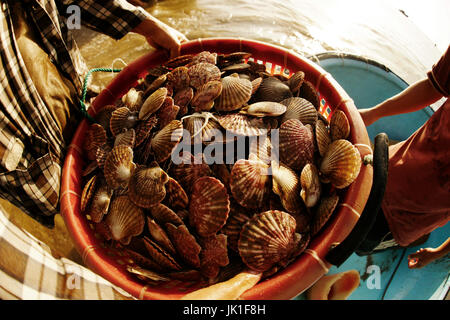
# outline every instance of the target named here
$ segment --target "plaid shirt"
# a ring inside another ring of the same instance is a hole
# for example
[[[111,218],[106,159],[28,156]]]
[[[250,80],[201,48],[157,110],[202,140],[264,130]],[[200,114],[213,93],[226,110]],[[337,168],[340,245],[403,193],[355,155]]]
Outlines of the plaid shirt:
[[[0,56],[1,60],[0,75],[1,86],[0,93],[0,196],[8,200],[41,223],[50,227],[54,225],[53,217],[58,211],[59,205],[60,178],[66,146],[62,133],[39,94],[28,72],[19,50],[14,31],[12,12],[13,0],[0,0]],[[82,80],[88,70],[65,22],[70,14],[69,5],[76,5],[80,10],[81,23],[91,28],[117,39],[123,36],[139,24],[145,17],[143,9],[135,7],[123,0],[108,1],[34,0],[21,0],[22,7],[37,34],[42,47],[61,74],[70,80],[79,93],[81,92]]]
[[[88,269],[65,258],[57,259],[46,245],[25,231],[19,228],[8,219],[8,215],[0,204],[0,299],[9,300],[19,299],[24,300],[58,299],[113,300],[129,300],[134,298],[123,290],[117,287]]]

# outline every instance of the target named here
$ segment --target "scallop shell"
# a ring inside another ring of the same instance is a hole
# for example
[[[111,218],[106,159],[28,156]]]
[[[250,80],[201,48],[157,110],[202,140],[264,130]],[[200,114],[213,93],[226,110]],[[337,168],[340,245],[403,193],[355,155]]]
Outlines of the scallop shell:
[[[104,175],[109,186],[113,189],[126,188],[129,180],[133,174],[136,166],[133,162],[133,151],[130,147],[124,146],[118,146],[113,148],[106,158],[103,171],[104,171]]]
[[[274,160],[272,163],[272,191],[279,196],[282,204],[285,210],[290,213],[295,213],[302,209],[301,203],[301,199],[299,195],[301,186],[299,177],[297,175],[293,170],[288,167],[281,164],[276,164]]]
[[[252,92],[252,83],[246,79],[242,79],[238,77],[231,76],[227,76],[222,79],[222,92],[220,96],[216,99],[214,107],[217,111],[231,111],[236,110],[240,108],[246,103],[250,100]]]
[[[331,142],[331,138],[330,134],[326,125],[322,120],[318,120],[316,123],[315,128],[315,134],[317,147],[320,155],[322,157],[324,156]]]
[[[152,239],[172,255],[176,253],[176,250],[169,237],[165,230],[157,223],[151,218],[147,216],[147,227]]]
[[[298,97],[293,97],[284,100],[280,102],[282,104],[286,106],[286,111],[283,116],[281,121],[282,123],[290,119],[297,119],[301,121],[304,125],[308,124],[315,125],[318,118],[317,110],[315,108],[308,100]]]
[[[320,200],[319,204],[313,217],[313,221],[312,221],[310,230],[311,236],[315,235],[319,232],[329,219],[333,213],[339,201],[339,197],[335,194],[330,194],[332,195],[323,196]]]
[[[189,67],[188,73],[190,78],[190,85],[196,89],[200,88],[209,81],[220,80],[221,76],[221,73],[217,66],[213,64],[205,62],[201,62],[196,64]]]
[[[314,137],[311,131],[298,120],[296,119],[291,119],[286,121],[280,126],[279,133],[279,149],[280,161],[293,169],[302,169],[304,165],[310,162],[313,162],[314,150]]]
[[[313,84],[305,79],[302,84],[299,91],[299,97],[301,97],[311,102],[316,109],[317,110],[319,110],[320,106],[320,99],[318,94]]]
[[[139,91],[134,88],[131,88],[121,99],[124,104],[132,111],[139,111],[140,108],[144,100],[143,99],[144,94],[143,91]]]
[[[149,86],[147,87],[145,91],[144,96],[147,97],[153,93],[156,90],[163,86],[164,83],[166,82],[168,73],[165,73],[159,76],[151,82]],[[141,101],[144,102],[144,101],[145,100]]]
[[[335,188],[341,189],[350,185],[357,177],[359,173],[361,165],[361,157],[357,148],[350,142],[344,139],[340,139],[332,142],[327,151],[322,159],[319,170],[324,180],[322,181],[330,181]]]
[[[297,71],[291,76],[287,82],[287,84],[289,87],[292,93],[297,93],[297,92],[300,88],[303,82],[305,77],[305,73],[302,71]]]
[[[136,265],[126,265],[126,270],[131,273],[136,275],[142,279],[145,280],[147,279],[153,281],[170,281],[171,279],[155,272],[156,271],[148,270]]]
[[[128,186],[129,190],[128,195],[133,203],[140,207],[149,208],[161,202],[165,198],[166,194],[165,184],[168,182],[169,178],[167,174],[158,166],[148,167],[142,166],[138,166],[131,178]]]
[[[84,145],[84,149],[87,153],[87,158],[90,160],[95,160],[96,158],[97,149],[106,143],[107,139],[107,134],[105,129],[99,124],[94,123],[90,125],[87,131],[85,140]]]
[[[214,100],[222,93],[222,82],[217,80],[213,81],[209,81],[200,88],[198,90],[191,102],[191,106],[194,107],[194,111],[198,112],[205,111],[209,111],[214,104]]]
[[[139,120],[145,120],[149,118],[152,114],[159,110],[159,109],[162,105],[163,104],[168,93],[168,89],[165,87],[161,87],[155,91],[145,100],[140,109],[139,114],[138,116]]]
[[[249,70],[251,66],[249,64],[243,62],[239,63],[229,64],[228,66],[221,68],[221,71],[228,73],[226,74],[237,72],[237,73],[241,73],[245,72]]]
[[[244,107],[240,111],[240,113],[247,114],[253,116],[259,117],[270,116],[276,117],[281,115],[286,112],[286,106],[280,103],[267,101],[263,101],[261,102],[257,102]]]
[[[167,75],[167,80],[176,90],[188,87],[190,82],[190,78],[188,72],[188,68],[184,66],[180,66],[182,67],[178,67],[173,70],[168,74]]]
[[[227,239],[226,235],[222,234],[214,235],[205,238],[201,238],[200,243],[202,249],[200,253],[200,259],[201,263],[200,268],[202,274],[210,279],[215,279],[218,275],[221,267],[227,266],[229,262],[227,247]]]
[[[276,77],[271,76],[264,79],[256,92],[253,97],[255,102],[263,101],[267,101],[280,102],[284,100],[293,96],[289,86],[284,83]]]
[[[173,120],[163,128],[152,138],[151,145],[151,149],[155,156],[155,158],[158,163],[162,162],[166,160],[171,156],[172,152],[176,147],[182,138],[183,136],[183,126],[181,121],[177,120]]]
[[[188,106],[190,102],[193,98],[194,96],[194,92],[192,88],[191,87],[187,87],[177,91],[174,96],[173,98],[174,100],[174,104],[180,107],[179,115],[183,116],[187,113],[188,109]]]
[[[96,114],[95,119],[98,124],[99,124],[106,130],[107,134],[110,134],[110,121],[112,114],[113,111],[117,109],[118,108],[114,105],[106,105]]]
[[[91,216],[92,221],[97,223],[101,221],[108,211],[113,191],[106,183],[105,179],[100,179],[98,183],[92,198],[89,209],[85,212]]]
[[[269,174],[269,165],[266,164],[259,160],[254,160],[239,159],[232,167],[230,181],[230,189],[235,200],[242,206],[248,208],[261,208],[267,199],[270,193],[271,181],[271,177]]]
[[[332,140],[345,139],[347,139],[350,133],[350,125],[347,117],[344,112],[340,110],[337,110],[333,112],[333,113],[330,120],[330,135]]]
[[[230,203],[226,188],[218,179],[211,177],[203,177],[196,180],[192,188],[189,210],[189,219],[190,223],[196,230],[199,235],[203,237],[211,236],[221,229],[227,220],[230,208]]]
[[[131,148],[134,148],[135,143],[136,139],[136,134],[134,129],[130,129],[121,133],[117,134],[114,140],[114,147],[118,146],[119,145],[127,146]]]
[[[264,136],[252,137],[250,139],[249,155],[255,156],[256,158],[260,160],[264,163],[269,165],[275,156],[275,155],[272,151],[272,146],[271,142],[270,137],[262,135]]]
[[[158,224],[162,225],[166,225],[166,223],[170,223],[175,225],[178,226],[184,224],[181,218],[171,209],[165,205],[160,203],[149,208],[149,211],[152,217],[156,220]]]
[[[301,188],[300,195],[304,202],[306,206],[310,208],[315,206],[318,202],[320,198],[321,194],[321,184],[319,178],[319,173],[317,168],[313,163],[308,163],[302,170],[300,177]]]
[[[270,123],[265,121],[261,118],[254,118],[247,116],[243,114],[229,114],[217,117],[218,121],[222,127],[233,134],[237,135],[248,136],[259,136],[267,134],[271,127]]]
[[[252,95],[254,95],[259,88],[262,82],[263,78],[262,77],[258,77],[256,78],[251,81],[252,85]]]
[[[211,170],[204,160],[202,156],[194,157],[191,153],[187,152],[183,152],[180,156],[180,163],[173,165],[170,170],[171,176],[175,179],[182,185],[183,189],[189,192],[191,191],[192,186],[197,179],[206,176],[211,176],[212,174]]]
[[[226,235],[227,235],[227,244],[230,249],[236,252],[238,251],[238,242],[241,231],[246,222],[250,220],[250,216],[247,209],[232,201],[230,205],[230,211],[229,216],[225,225],[220,231]]]
[[[127,130],[132,128],[136,125],[138,121],[137,112],[133,112],[126,107],[120,107],[113,111],[111,116],[110,123],[110,129],[113,136],[115,136]]]
[[[109,228],[113,239],[120,242],[125,245],[129,244],[132,237],[140,235],[143,232],[145,221],[143,210],[129,200],[128,196],[124,195],[125,196],[118,196],[111,201],[109,211],[106,217],[105,221]]]
[[[241,233],[238,244],[239,253],[243,261],[249,268],[258,272],[263,272],[268,270],[282,260],[289,256],[293,249],[295,241],[295,235],[296,223],[294,218],[289,214],[282,211],[271,210],[258,214],[254,215],[244,226]]]
[[[143,121],[139,122],[135,129],[136,137],[135,143],[135,147],[139,146],[140,145],[148,138],[150,134],[152,129],[155,127],[158,122],[158,118],[154,115]]]
[[[96,189],[97,178],[98,177],[94,175],[87,181],[83,188],[81,196],[80,204],[80,208],[81,212],[85,212],[86,210],[90,205],[91,201]]]
[[[190,63],[192,65],[200,63],[207,63],[215,65],[217,62],[217,53],[212,53],[208,51],[203,51],[195,55]]]
[[[144,237],[144,243],[151,258],[157,263],[164,269],[169,270],[174,270],[178,271],[182,269],[182,268],[176,260],[171,255],[155,242],[148,238],[149,237]]]
[[[167,202],[168,206],[172,208],[186,208],[188,207],[189,199],[186,193],[180,184],[174,179],[170,177],[169,178],[167,184],[165,185],[166,191],[166,197],[163,201]]]
[[[194,236],[191,234],[185,225],[176,226],[168,222],[166,225],[169,236],[178,254],[186,263],[195,268],[200,268],[200,259],[199,255],[201,250],[201,248]]]
[[[186,65],[191,62],[194,56],[193,54],[188,54],[184,55],[178,56],[169,60],[165,63],[164,64],[165,67],[170,68],[174,68]]]
[[[164,127],[172,121],[176,119],[176,118],[181,107],[174,105],[174,101],[172,97],[166,97],[165,101],[157,113],[158,123],[160,128]]]

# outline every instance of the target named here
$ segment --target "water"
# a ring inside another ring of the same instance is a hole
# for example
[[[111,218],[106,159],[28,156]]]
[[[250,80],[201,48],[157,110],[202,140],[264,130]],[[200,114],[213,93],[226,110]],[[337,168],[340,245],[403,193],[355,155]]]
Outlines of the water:
[[[442,0],[428,0],[428,17],[421,18],[418,14],[418,2],[410,0],[396,3],[386,0],[369,1],[353,0],[283,0],[229,0],[225,1],[207,0],[167,0],[158,2],[146,9],[153,15],[182,32],[190,39],[213,37],[238,37],[258,40],[282,46],[308,57],[326,51],[346,52],[361,55],[384,64],[409,83],[421,79],[441,55],[450,26],[449,18],[440,20],[429,16],[435,12],[450,12],[450,3]],[[85,29],[76,32],[75,36],[90,67],[109,67],[114,63],[114,67],[121,67],[151,50],[143,38],[135,34],[130,34],[118,41]],[[422,32],[423,28],[418,27],[417,21],[422,22],[422,26],[441,27],[439,47]],[[415,22],[399,11],[400,5],[412,8],[410,12],[415,12]],[[102,85],[107,84],[114,75],[102,74],[93,79]],[[423,22],[428,19],[429,24]]]

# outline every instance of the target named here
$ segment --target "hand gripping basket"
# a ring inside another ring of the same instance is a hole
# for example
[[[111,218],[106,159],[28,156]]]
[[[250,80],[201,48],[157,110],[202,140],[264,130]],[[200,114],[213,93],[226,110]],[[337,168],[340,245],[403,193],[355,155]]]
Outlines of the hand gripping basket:
[[[81,172],[85,162],[81,148],[88,125],[87,120],[82,120],[69,147],[63,169],[61,193],[61,212],[76,247],[87,266],[112,283],[140,299],[179,299],[185,294],[198,288],[197,284],[190,282],[173,281],[155,286],[142,281],[125,270],[126,258],[117,250],[106,245],[100,236],[94,232],[90,222],[80,210],[80,199],[82,184]],[[331,265],[325,258],[331,247],[343,241],[351,232],[363,211],[371,190],[373,173],[372,166],[362,165],[359,176],[349,187],[332,217],[323,230],[312,239],[306,251],[287,267],[273,276],[262,281],[242,295],[242,299],[290,299],[306,290],[328,271]],[[241,51],[249,52],[257,62],[266,64],[267,70],[273,74],[280,73],[287,75],[302,70],[305,74],[305,78],[315,85],[321,99],[321,113],[329,118],[335,108],[343,110],[348,117],[351,127],[351,135],[349,139],[359,150],[362,157],[372,153],[366,128],[353,102],[342,88],[331,76],[316,64],[292,52],[280,47],[252,40],[224,38],[208,38],[187,42],[182,45],[181,54],[195,54],[206,50],[211,52],[226,53]],[[160,50],[154,53],[144,56],[130,64],[118,74],[110,84],[96,98],[88,111],[92,116],[105,105],[112,104],[132,87],[137,84],[137,80],[145,76],[149,68],[160,64],[167,60],[167,55]]]

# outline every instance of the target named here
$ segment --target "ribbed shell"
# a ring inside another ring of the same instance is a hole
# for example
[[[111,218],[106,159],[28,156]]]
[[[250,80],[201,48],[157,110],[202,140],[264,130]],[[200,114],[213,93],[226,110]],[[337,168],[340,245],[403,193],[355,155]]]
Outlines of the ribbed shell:
[[[251,160],[239,159],[232,167],[230,181],[230,189],[235,200],[242,206],[248,208],[261,208],[267,199],[270,193],[271,183],[272,178],[269,174],[269,165],[266,164],[259,160]]]
[[[301,188],[300,195],[304,202],[307,207],[314,207],[318,202],[320,198],[321,194],[321,184],[319,178],[319,173],[317,168],[313,163],[308,163],[303,169],[301,173],[300,178]]]
[[[286,112],[286,106],[280,103],[267,101],[263,101],[261,102],[256,102],[244,107],[240,111],[240,113],[247,114],[253,116],[259,117],[270,116],[276,117],[281,115]]]
[[[194,56],[192,59],[191,64],[206,63],[213,64],[214,66],[217,62],[217,53],[214,52],[212,53],[208,51],[202,51]]]
[[[96,122],[102,126],[107,132],[107,134],[110,134],[110,121],[112,114],[113,111],[117,109],[118,108],[114,105],[106,105],[96,114],[95,118]]]
[[[164,228],[161,227],[156,221],[151,218],[147,216],[147,228],[153,240],[160,245],[164,249],[171,254],[175,254],[176,252],[175,248],[170,239]]]
[[[192,186],[197,179],[204,176],[211,176],[212,174],[211,170],[207,164],[203,160],[203,158],[199,158],[195,159],[191,153],[187,152],[183,152],[180,158],[181,162],[178,164],[173,164],[170,170],[172,177],[178,181],[187,192],[190,192]]]
[[[314,149],[314,138],[312,132],[297,119],[291,119],[286,121],[280,126],[279,133],[279,147],[280,161],[293,169],[302,169],[305,164],[313,161]]]
[[[287,82],[287,84],[289,87],[292,93],[297,93],[297,92],[300,88],[303,82],[305,77],[305,73],[302,71],[297,71],[291,76]]]
[[[210,81],[216,80],[220,80],[221,76],[221,73],[217,66],[213,64],[205,62],[195,64],[190,67],[188,72],[190,79],[190,85],[196,89],[198,89],[205,84]]]
[[[214,107],[217,111],[232,111],[241,108],[244,104],[250,100],[252,92],[252,83],[248,80],[233,76],[227,76],[222,79],[222,92],[220,96],[216,99]]]
[[[141,107],[139,111],[139,120],[145,120],[147,119],[158,110],[162,105],[164,101],[167,96],[168,91],[166,87],[161,87],[152,93],[144,102]]]
[[[179,225],[178,227],[170,223],[166,224],[168,234],[178,254],[186,263],[195,268],[200,268],[200,259],[199,255],[201,250],[201,248],[194,236],[191,234],[185,225]]]
[[[96,160],[96,155],[97,149],[106,143],[107,139],[107,135],[106,130],[99,124],[95,123],[90,125],[85,138],[84,147],[87,153],[87,158],[90,160]]]
[[[286,111],[283,115],[281,121],[282,123],[290,119],[297,119],[301,121],[303,125],[310,124],[314,126],[318,118],[317,110],[315,108],[312,103],[305,99],[298,97],[294,97],[283,100],[280,103],[286,106]]]
[[[301,199],[299,195],[300,191],[300,180],[296,173],[293,170],[286,166],[272,162],[272,191],[279,196],[284,209],[290,213],[295,213],[302,209],[301,203]]]
[[[268,101],[279,102],[283,100],[293,96],[289,86],[277,78],[271,76],[264,79],[256,92],[253,97],[255,102],[260,101]]]
[[[144,243],[150,257],[164,269],[168,271],[169,270],[175,270],[177,271],[182,269],[178,262],[173,258],[173,256],[156,243],[147,237],[144,237]]]
[[[136,141],[136,134],[134,129],[130,129],[128,130],[123,132],[116,135],[114,142],[114,147],[120,145],[127,146],[133,149]]]
[[[115,136],[124,131],[133,128],[137,124],[138,120],[137,113],[130,110],[126,107],[120,107],[113,111],[111,116],[110,123],[110,129],[113,136]]]
[[[80,210],[81,208],[81,212],[85,212],[85,211],[89,206],[96,189],[97,180],[97,176],[95,175],[94,175],[87,181],[83,188],[80,201],[81,205]]]
[[[275,156],[276,155],[272,153],[272,145],[269,136],[261,136],[257,137],[254,137],[250,139],[250,145],[249,154],[254,156],[266,164],[270,164],[272,160]]]
[[[129,180],[133,174],[136,166],[133,162],[133,151],[130,147],[124,146],[118,146],[113,148],[106,158],[103,171],[104,171],[104,175],[109,186],[113,189],[126,188]]]
[[[188,72],[188,68],[184,66],[180,66],[171,71],[167,76],[167,80],[176,90],[188,87],[190,82],[190,78]]]
[[[167,184],[165,185],[166,191],[166,197],[163,201],[168,204],[169,207],[174,208],[186,208],[188,207],[189,199],[186,193],[180,184],[174,179],[170,177],[169,178]]]
[[[323,157],[328,149],[329,146],[331,142],[331,139],[329,131],[325,123],[325,122],[320,119],[316,122],[315,129],[315,133],[316,143],[320,156]]]
[[[250,216],[247,209],[243,207],[232,201],[230,207],[230,211],[229,216],[225,225],[220,231],[226,235],[227,235],[227,244],[230,249],[236,252],[238,251],[238,242],[241,231],[246,222],[250,220]]]
[[[129,244],[133,236],[139,235],[143,232],[145,221],[143,210],[130,201],[127,196],[118,196],[111,201],[109,211],[106,217],[105,221],[109,228],[113,239],[120,242],[125,245]]]
[[[214,100],[222,93],[222,82],[219,80],[213,80],[215,81],[210,81],[203,85],[197,92],[193,98],[191,102],[191,106],[193,107],[195,112],[208,111],[211,109],[214,104]]]
[[[200,254],[200,258],[201,264],[200,269],[202,274],[210,279],[216,279],[219,273],[221,267],[227,266],[229,263],[227,245],[227,239],[226,235],[222,234],[216,234],[218,235],[213,235],[206,238],[200,238],[200,244],[202,248]]]
[[[177,226],[183,224],[184,224],[181,218],[171,209],[165,205],[164,205],[160,203],[149,208],[149,211],[151,215],[160,225],[164,225],[167,223],[171,223]]]
[[[165,198],[166,194],[165,184],[168,182],[169,177],[160,167],[156,166],[152,167],[138,166],[131,178],[128,186],[129,190],[128,194],[130,198],[138,207],[149,208],[161,202]]]
[[[289,214],[282,211],[271,210],[255,215],[243,226],[238,244],[239,253],[244,263],[253,270],[260,272],[264,272],[285,258],[291,253],[295,239],[295,235],[296,223],[294,218]]]
[[[322,197],[314,215],[310,231],[312,236],[316,235],[322,228],[331,217],[339,201],[339,197],[335,194],[333,194]]]
[[[158,123],[159,127],[162,128],[164,127],[172,121],[176,119],[176,118],[181,107],[174,105],[174,101],[172,97],[166,97],[165,101],[157,113]]]
[[[155,115],[150,117],[146,120],[142,121],[139,122],[135,129],[136,134],[135,147],[139,146],[140,145],[144,142],[144,140],[148,138],[150,134],[152,129],[155,127],[158,122],[158,120],[156,116]]]
[[[183,135],[183,126],[181,121],[177,120],[173,120],[163,128],[152,138],[151,145],[151,149],[155,156],[155,160],[160,163],[166,160],[171,156],[172,152],[180,141]]]
[[[317,110],[319,110],[320,106],[320,99],[318,94],[313,84],[305,79],[302,84],[299,91],[299,97],[301,97],[311,102],[316,109]]]
[[[211,236],[216,233],[225,225],[230,209],[230,203],[226,188],[218,179],[211,177],[203,177],[196,180],[193,186],[190,202],[189,211],[189,222],[196,230],[199,235],[203,237]]]
[[[347,139],[350,133],[350,125],[347,117],[344,112],[340,110],[337,110],[333,112],[333,113],[330,120],[330,135],[332,140],[345,139]]]
[[[338,189],[344,188],[350,185],[357,177],[359,173],[361,165],[361,157],[357,148],[350,142],[344,139],[339,139],[331,143],[320,164],[320,171],[325,181],[329,181]]]
[[[261,118],[255,118],[247,116],[243,114],[230,114],[226,115],[217,117],[219,122],[221,126],[231,133],[236,135],[249,136],[258,136],[262,135],[267,134],[271,127],[270,123],[265,121]]]
[[[194,92],[192,88],[191,87],[187,87],[179,90],[175,93],[174,98],[174,104],[180,107],[179,115],[183,116],[187,113],[188,109],[188,105],[193,98],[194,96]]]
[[[101,221],[108,211],[113,191],[111,188],[109,188],[104,179],[99,179],[98,184],[93,195],[89,208],[87,212],[91,217],[92,221],[97,223]]]
[[[143,99],[143,95],[144,95],[143,91],[139,91],[134,88],[131,88],[121,99],[124,104],[132,111],[139,111],[140,108],[144,100]]]

